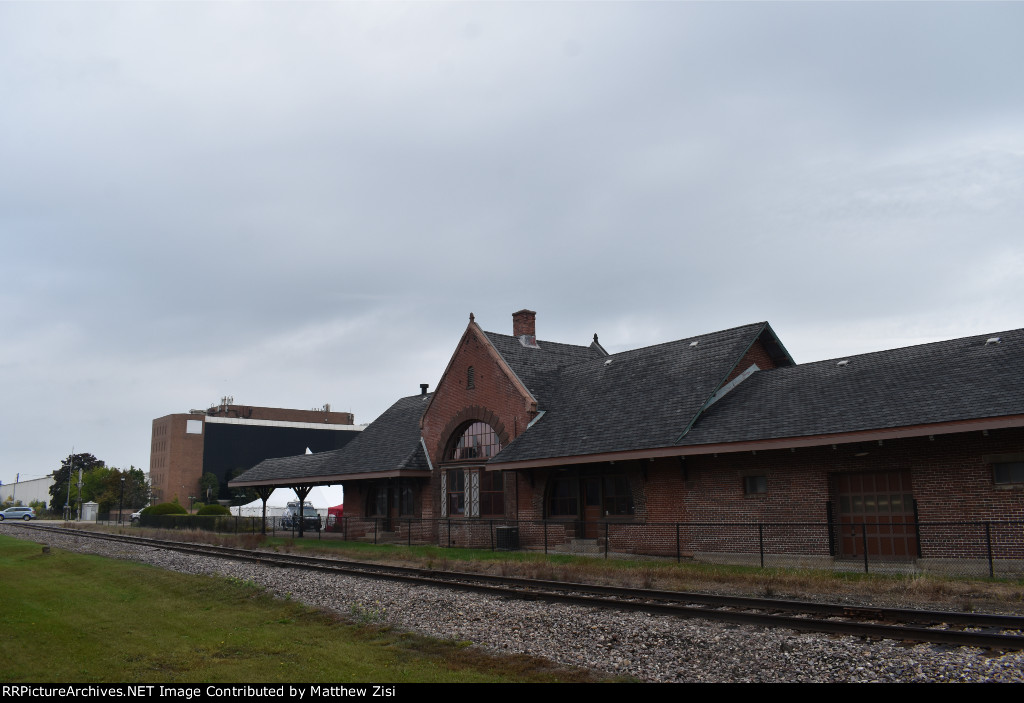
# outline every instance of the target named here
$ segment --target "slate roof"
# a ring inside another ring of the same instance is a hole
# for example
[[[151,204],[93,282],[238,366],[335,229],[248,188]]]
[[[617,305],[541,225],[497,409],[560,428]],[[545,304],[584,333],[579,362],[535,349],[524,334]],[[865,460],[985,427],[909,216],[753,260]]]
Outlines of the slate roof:
[[[762,322],[672,342],[567,364],[557,369],[548,368],[537,374],[537,384],[544,392],[538,396],[538,408],[546,414],[491,460],[492,464],[556,457],[563,457],[671,446],[677,444],[684,431],[706,402],[724,381],[754,341],[770,327]],[[523,363],[517,358],[508,362],[518,372]]]
[[[1024,330],[1013,330],[757,372],[704,412],[682,442],[683,446],[841,433],[1024,414]],[[1000,344],[985,345],[990,337],[1000,337]],[[836,364],[845,358],[849,362],[841,367]]]
[[[265,483],[277,482],[279,486],[284,482],[306,478],[330,476],[341,479],[368,473],[429,471],[429,463],[422,447],[419,428],[420,419],[432,394],[401,398],[356,437],[341,449],[313,454],[264,460],[232,481],[230,485],[254,482]]]
[[[595,343],[589,346],[572,345],[540,340],[536,341],[539,348],[525,347],[517,337],[490,332],[484,332],[487,338],[527,388],[538,400],[551,394],[557,379],[558,371],[568,365],[605,356],[606,352]]]

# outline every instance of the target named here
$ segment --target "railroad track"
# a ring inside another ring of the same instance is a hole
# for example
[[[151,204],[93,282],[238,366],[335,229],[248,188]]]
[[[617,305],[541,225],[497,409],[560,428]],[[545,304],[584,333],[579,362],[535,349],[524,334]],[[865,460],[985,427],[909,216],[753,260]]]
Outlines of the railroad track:
[[[816,602],[641,589],[422,569],[216,546],[19,523],[26,530],[51,531],[78,537],[122,542],[194,554],[254,562],[269,566],[304,569],[488,594],[497,597],[559,602],[580,606],[633,611],[687,618],[700,618],[722,622],[903,641],[980,647],[998,651],[1024,650],[1024,617],[1019,616],[838,605]]]

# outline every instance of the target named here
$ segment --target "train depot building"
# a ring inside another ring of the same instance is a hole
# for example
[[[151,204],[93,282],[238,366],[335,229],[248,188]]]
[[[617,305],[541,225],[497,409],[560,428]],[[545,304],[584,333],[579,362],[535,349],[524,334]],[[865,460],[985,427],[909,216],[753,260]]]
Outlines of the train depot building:
[[[472,316],[435,390],[401,399],[343,448],[318,454],[267,460],[230,483],[234,486],[344,484],[346,537],[476,547],[504,547],[748,561],[768,551],[807,565],[864,557],[909,561],[983,557],[1014,561],[1024,559],[1024,330],[1015,330],[797,365],[769,324],[762,322],[610,355],[597,340],[579,345],[537,340],[535,312],[523,309],[513,315],[512,335],[483,331]]]

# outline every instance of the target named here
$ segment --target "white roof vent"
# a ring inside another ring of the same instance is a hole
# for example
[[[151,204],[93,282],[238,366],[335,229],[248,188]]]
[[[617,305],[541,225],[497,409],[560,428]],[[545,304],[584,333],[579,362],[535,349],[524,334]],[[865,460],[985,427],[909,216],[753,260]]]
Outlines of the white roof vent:
[[[609,365],[612,363],[613,359],[607,359],[606,361],[605,359],[604,365]]]
[[[699,342],[699,340],[698,340],[690,343],[689,347],[693,348],[698,346]]]
[[[849,360],[848,359],[844,359],[837,362],[836,366],[839,367],[844,367],[848,365],[849,364]]]
[[[1001,338],[999,337],[991,337],[986,340],[985,344],[986,346],[991,345],[1000,344],[1001,342]]]

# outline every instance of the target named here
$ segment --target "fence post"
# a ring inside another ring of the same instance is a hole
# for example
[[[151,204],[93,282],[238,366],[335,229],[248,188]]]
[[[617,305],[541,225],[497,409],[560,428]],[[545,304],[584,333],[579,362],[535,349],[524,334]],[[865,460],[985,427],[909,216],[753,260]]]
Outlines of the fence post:
[[[448,534],[447,547],[451,547],[452,545],[451,534],[451,519],[449,518],[447,522],[447,528]]]
[[[989,574],[990,578],[994,578],[994,566],[992,548],[991,539],[990,522],[986,521],[985,526],[986,540],[989,569]]]
[[[836,556],[836,549],[835,540],[836,530],[833,515],[833,506],[832,501],[826,501],[825,504],[826,509],[827,537],[829,556],[834,557]]]
[[[606,559],[608,558],[609,542],[609,523],[605,521],[605,541],[604,558]]]
[[[376,545],[378,542],[378,518],[373,518],[374,524],[374,544]]]
[[[869,569],[868,558],[868,554],[866,532],[866,523],[861,523],[862,533],[862,542],[864,558],[864,572],[868,573]]]
[[[545,521],[543,522],[544,534],[544,552],[546,556],[548,553],[548,537],[547,522]]]
[[[491,548],[491,552],[495,551],[494,534],[494,530],[493,519],[488,521],[489,523],[489,533]]]
[[[916,499],[912,499],[914,525],[917,551],[917,558],[923,558],[919,516],[918,509],[918,503]]]
[[[680,529],[680,525],[678,522],[675,524],[676,540],[676,553],[677,563],[680,563],[681,559]]]
[[[407,546],[411,548],[411,534],[412,530],[413,518],[410,518],[408,522],[409,522],[407,529]]]
[[[763,524],[759,522],[758,525],[759,539],[760,565],[763,570],[764,567],[764,553],[763,530]]]

